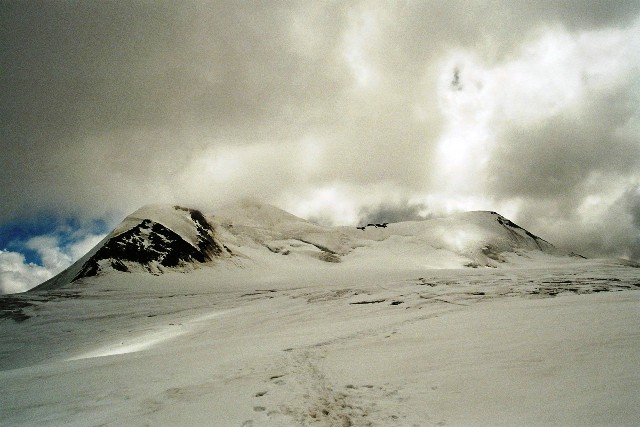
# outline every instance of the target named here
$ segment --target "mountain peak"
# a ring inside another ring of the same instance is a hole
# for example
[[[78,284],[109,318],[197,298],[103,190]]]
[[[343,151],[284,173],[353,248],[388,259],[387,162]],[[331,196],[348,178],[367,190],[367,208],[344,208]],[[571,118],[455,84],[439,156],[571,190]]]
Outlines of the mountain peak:
[[[328,268],[326,262],[342,264],[344,268],[392,268],[396,265],[409,265],[415,268],[497,267],[502,264],[521,263],[528,258],[527,252],[540,252],[547,255],[558,255],[558,251],[549,243],[495,212],[489,211],[464,212],[427,220],[384,224],[373,227],[325,227],[314,224],[271,205],[246,200],[216,209],[216,215],[207,215],[197,209],[168,205],[146,205],[127,216],[108,236],[86,255],[64,272],[35,288],[39,290],[56,288],[81,279],[113,272],[143,272],[158,274],[170,271],[185,271],[220,260],[234,260],[234,264],[250,265],[256,268],[284,267],[288,269],[306,265],[310,268]]]
[[[216,240],[215,231],[199,210],[177,206],[151,205],[140,209],[130,216],[113,232],[113,236],[89,260],[74,279],[96,275],[110,268],[120,271],[133,271],[141,267],[150,272],[161,272],[164,267],[171,268],[195,262],[203,263],[218,257],[225,252],[222,245]]]
[[[51,289],[80,279],[99,275],[112,271],[129,272],[144,271],[158,275],[168,269],[191,266],[200,263],[204,263],[219,258],[232,256],[231,250],[219,242],[214,229],[202,212],[196,209],[166,205],[148,205],[139,209],[124,219],[108,236],[86,255],[62,273],[38,286],[34,289]]]

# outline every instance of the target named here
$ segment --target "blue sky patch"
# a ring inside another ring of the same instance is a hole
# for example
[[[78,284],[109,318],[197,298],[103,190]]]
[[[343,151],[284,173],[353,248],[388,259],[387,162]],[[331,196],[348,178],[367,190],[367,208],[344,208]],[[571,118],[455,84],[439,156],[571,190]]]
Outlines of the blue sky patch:
[[[90,234],[105,234],[110,231],[106,221],[101,219],[84,221],[72,217],[66,218],[61,218],[51,215],[43,215],[27,220],[12,220],[0,226],[0,249],[22,253],[25,257],[27,263],[42,265],[42,260],[36,251],[25,245],[32,238],[38,236],[55,236],[58,240],[60,248],[64,248],[80,240]]]

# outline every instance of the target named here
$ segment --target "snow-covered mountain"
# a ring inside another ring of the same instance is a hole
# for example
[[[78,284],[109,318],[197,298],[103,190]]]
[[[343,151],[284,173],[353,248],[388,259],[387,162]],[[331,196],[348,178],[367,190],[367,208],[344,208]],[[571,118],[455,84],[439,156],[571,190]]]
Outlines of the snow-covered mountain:
[[[495,267],[501,264],[514,264],[514,257],[527,258],[533,253],[551,255],[559,254],[552,244],[522,228],[495,212],[481,211],[461,213],[420,221],[364,225],[360,227],[329,227],[317,225],[272,206],[253,202],[243,202],[219,208],[214,214],[205,214],[198,210],[179,206],[159,205],[146,206],[131,214],[91,251],[62,273],[38,286],[35,290],[55,289],[84,278],[118,272],[145,272],[158,275],[168,271],[189,271],[199,267],[223,264],[246,266],[288,266],[294,269],[302,263],[316,263],[316,268],[328,268],[324,263],[344,264],[343,268],[394,263],[400,263],[432,268],[477,267]]]
[[[241,203],[208,213],[172,206],[149,206],[136,211],[70,269],[31,292],[0,297],[0,426],[105,425],[214,426],[313,426],[564,425],[636,425],[640,415],[640,270],[612,260],[589,260],[560,254],[552,245],[493,212],[469,212],[421,221],[342,227],[321,227],[268,205]]]
[[[231,251],[219,242],[211,225],[200,211],[179,206],[157,205],[149,205],[138,210],[127,217],[104,239],[83,257],[63,272],[38,286],[38,290],[54,289],[83,278],[114,272],[129,272],[144,271],[158,275],[168,269],[186,269],[197,264],[231,256]]]

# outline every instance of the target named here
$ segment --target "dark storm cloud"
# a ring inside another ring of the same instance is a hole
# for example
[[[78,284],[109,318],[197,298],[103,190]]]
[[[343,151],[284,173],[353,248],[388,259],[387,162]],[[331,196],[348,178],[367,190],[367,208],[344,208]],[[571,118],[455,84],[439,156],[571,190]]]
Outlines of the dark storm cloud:
[[[626,255],[633,260],[640,260],[640,185],[638,187],[628,190],[624,195],[622,199],[623,205],[628,211],[628,212],[631,217],[631,222],[633,226],[630,233],[626,236],[629,240],[629,244],[624,246],[628,247],[629,253]]]
[[[4,39],[9,48],[4,51],[3,64],[8,72],[2,76],[15,99],[22,101],[13,105],[17,113],[32,114],[29,123],[65,130],[70,127],[86,131],[124,129],[141,126],[149,128],[171,125],[217,127],[237,126],[273,116],[295,97],[306,98],[292,89],[320,93],[317,88],[300,86],[296,79],[304,79],[306,84],[317,79],[320,86],[328,82],[322,71],[304,67],[286,47],[289,40],[286,26],[289,12],[283,7],[250,7],[232,3],[124,2],[21,2],[5,4]]]
[[[631,185],[625,189],[619,197],[615,197],[611,203],[597,200],[588,205],[577,208],[568,207],[558,203],[554,199],[540,200],[530,199],[523,204],[522,211],[522,222],[531,230],[541,231],[544,238],[549,239],[558,247],[567,251],[573,251],[589,257],[622,257],[637,261],[640,261],[640,185]]]
[[[526,126],[510,128],[500,139],[500,144],[491,158],[489,166],[489,185],[494,194],[504,197],[512,197],[524,194],[533,198],[555,198],[566,199],[570,195],[581,196],[580,188],[591,173],[614,173],[622,175],[640,170],[640,135],[621,134],[620,130],[632,120],[638,109],[634,102],[634,94],[629,94],[626,86],[616,91],[587,101],[581,107],[581,115],[572,111],[552,117],[542,123]]]
[[[640,230],[640,187],[634,190],[630,191],[625,194],[628,208],[631,216],[633,225]]]
[[[371,223],[391,223],[407,221],[419,221],[430,217],[429,210],[425,204],[405,202],[396,204],[382,204],[375,206],[363,207],[359,213],[359,224],[364,225]]]
[[[3,160],[2,188],[6,190],[3,206],[4,218],[19,209],[45,204],[49,208],[60,209],[55,200],[61,198],[71,205],[78,202],[70,193],[109,193],[131,179],[139,182],[138,192],[153,191],[153,184],[167,169],[183,167],[203,139],[217,139],[229,144],[290,137],[300,110],[310,111],[328,101],[321,96],[325,90],[332,91],[341,84],[313,60],[303,61],[286,45],[291,41],[287,24],[293,12],[283,6],[271,7],[236,3],[120,2],[3,2],[1,76]],[[307,113],[304,125],[315,126],[319,118]],[[332,30],[324,26],[322,35],[332,45]],[[333,18],[331,8],[326,8],[327,19]],[[41,191],[46,185],[54,188]]]
[[[34,211],[101,216],[110,211],[122,214],[148,202],[175,202],[212,205],[237,197],[256,196],[275,203],[322,188],[341,185],[355,190],[344,198],[377,185],[395,189],[394,200],[440,191],[433,174],[450,166],[436,161],[443,133],[455,125],[443,110],[442,78],[449,85],[458,69],[460,96],[474,97],[488,85],[451,56],[473,57],[491,72],[505,63],[529,60],[521,46],[556,28],[579,40],[580,32],[625,30],[639,19],[640,1],[507,1],[388,2],[380,1],[340,2],[58,1],[0,2],[0,201],[0,222]],[[588,95],[578,117],[566,110],[525,123],[501,123],[492,134],[496,139],[487,171],[492,180],[474,177],[495,201],[522,200],[525,207],[542,200],[552,212],[569,198],[577,205],[586,192],[584,181],[592,172],[630,176],[638,165],[637,138],[617,131],[637,115],[637,92],[632,92],[633,78],[626,76],[610,88]],[[380,213],[395,218],[414,216],[416,205],[403,208],[384,205],[384,192],[360,205],[381,205]],[[488,108],[486,100],[472,107]],[[506,78],[496,72],[493,80]]]
[[[626,25],[632,22],[637,16],[639,4],[638,0],[623,0],[613,3],[606,0],[585,1],[579,0],[566,0],[562,1],[546,0],[529,1],[523,0],[509,2],[506,6],[514,16],[522,20],[530,19],[532,16],[536,20],[561,23],[571,30],[587,30],[610,26]]]

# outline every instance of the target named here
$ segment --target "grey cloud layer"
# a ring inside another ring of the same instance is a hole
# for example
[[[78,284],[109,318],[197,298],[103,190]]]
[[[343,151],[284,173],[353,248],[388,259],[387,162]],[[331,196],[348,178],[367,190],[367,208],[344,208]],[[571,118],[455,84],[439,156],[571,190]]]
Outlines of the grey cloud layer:
[[[408,196],[438,191],[433,176],[439,141],[447,122],[441,110],[440,80],[443,62],[453,50],[472,52],[488,67],[519,55],[521,45],[551,27],[573,32],[628,27],[639,18],[640,1],[540,1],[354,2],[2,2],[0,6],[0,85],[1,89],[0,222],[38,209],[94,216],[109,210],[128,212],[143,203],[164,201],[210,205],[253,194],[275,202],[337,183],[363,188],[384,182]],[[592,172],[624,176],[631,192],[635,184],[628,176],[638,169],[638,135],[617,132],[637,115],[638,92],[630,86],[633,79],[627,76],[616,86],[593,95],[577,117],[566,111],[528,125],[500,126],[486,172],[486,194],[497,201],[519,198],[530,211],[520,214],[534,225],[548,227],[535,217],[548,215],[535,208],[540,199],[551,206],[566,205],[565,214],[554,214],[553,218],[569,219],[586,192],[584,182]],[[374,81],[368,88],[359,84],[359,79]],[[468,75],[461,71],[462,84],[468,84]]]
[[[565,114],[559,114],[534,126],[509,128],[506,134],[501,136],[501,143],[490,164],[492,174],[490,189],[498,195],[509,196],[526,195],[539,198],[563,198],[580,196],[582,192],[574,193],[591,173],[616,174],[632,173],[640,170],[640,151],[639,136],[618,132],[638,114],[638,108],[634,101],[638,95],[627,93],[628,87],[618,90],[590,100],[582,105],[580,115],[572,111]]]

